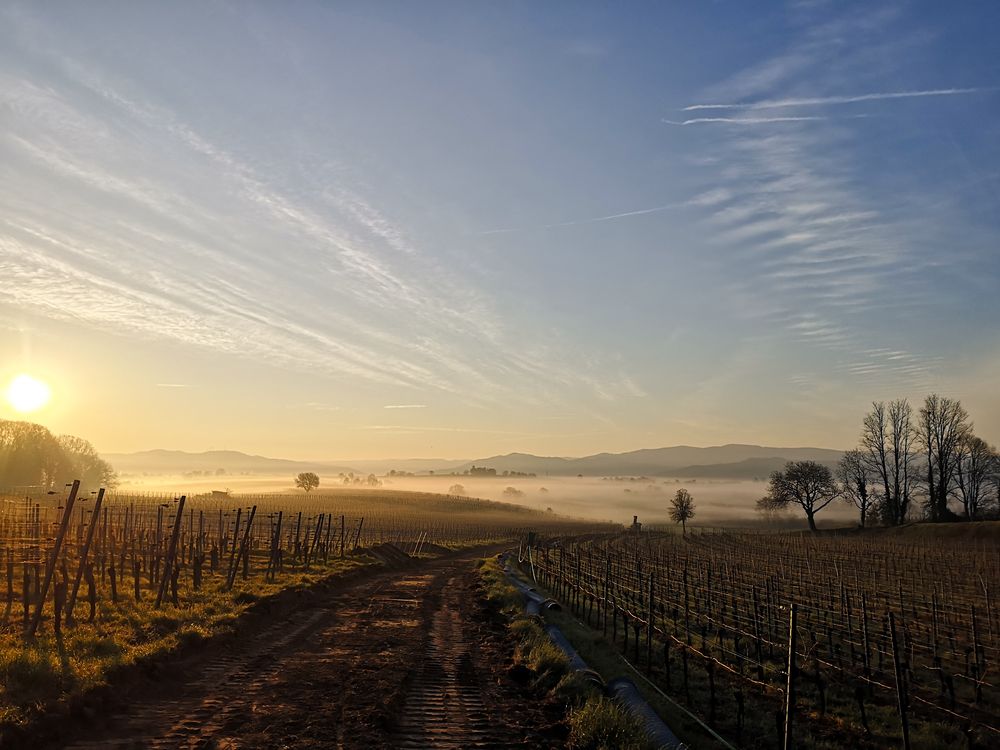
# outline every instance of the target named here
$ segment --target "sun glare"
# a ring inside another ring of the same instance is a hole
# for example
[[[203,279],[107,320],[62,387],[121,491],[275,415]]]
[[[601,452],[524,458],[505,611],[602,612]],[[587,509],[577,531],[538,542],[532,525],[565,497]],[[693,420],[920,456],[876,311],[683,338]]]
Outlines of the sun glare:
[[[21,374],[12,380],[6,391],[6,398],[15,411],[22,413],[34,412],[45,406],[51,398],[51,390],[46,383],[27,374]]]

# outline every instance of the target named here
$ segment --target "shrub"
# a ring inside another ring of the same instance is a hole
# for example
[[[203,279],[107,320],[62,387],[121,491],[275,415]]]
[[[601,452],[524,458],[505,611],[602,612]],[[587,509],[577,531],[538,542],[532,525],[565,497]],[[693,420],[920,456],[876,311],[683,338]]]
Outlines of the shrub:
[[[583,706],[572,711],[569,716],[570,731],[567,747],[577,750],[648,750],[650,744],[640,725],[617,704],[611,700],[602,696],[588,699]]]

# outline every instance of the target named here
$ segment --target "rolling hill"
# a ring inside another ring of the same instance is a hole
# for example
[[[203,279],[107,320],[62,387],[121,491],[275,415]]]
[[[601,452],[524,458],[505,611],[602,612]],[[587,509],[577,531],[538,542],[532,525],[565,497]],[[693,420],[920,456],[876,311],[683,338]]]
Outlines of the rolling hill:
[[[224,471],[231,474],[282,474],[311,471],[326,475],[345,472],[385,474],[391,469],[410,471],[416,473],[461,474],[474,466],[492,468],[501,474],[505,471],[531,473],[541,476],[631,476],[694,477],[736,479],[762,478],[792,460],[812,460],[833,466],[844,453],[836,450],[806,447],[771,447],[741,444],[707,447],[679,446],[638,450],[619,454],[603,453],[578,458],[537,456],[525,453],[512,453],[467,461],[457,460],[411,459],[304,461],[265,457],[234,451],[211,451],[196,453],[173,450],[151,450],[134,453],[116,453],[103,455],[117,471],[127,474],[174,475],[197,471]]]

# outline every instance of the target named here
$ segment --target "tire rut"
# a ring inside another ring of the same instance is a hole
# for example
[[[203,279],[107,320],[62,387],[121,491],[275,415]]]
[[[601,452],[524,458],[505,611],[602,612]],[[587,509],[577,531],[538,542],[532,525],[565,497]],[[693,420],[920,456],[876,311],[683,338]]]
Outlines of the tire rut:
[[[465,604],[455,592],[457,577],[452,577],[445,586],[439,606],[432,616],[428,641],[422,664],[412,682],[397,727],[394,746],[407,750],[458,750],[468,748],[502,748],[517,744],[518,739],[503,730],[503,725],[490,709],[490,701],[485,689],[486,683],[476,669],[475,643],[466,637],[461,608]]]
[[[242,635],[222,651],[200,653],[179,666],[163,679],[152,680],[102,721],[103,726],[76,730],[76,741],[51,746],[80,750],[103,748],[330,748],[401,749],[506,748],[525,745],[525,730],[513,727],[524,714],[523,697],[501,692],[490,678],[489,658],[480,652],[469,568],[475,556],[471,553],[401,570],[380,572],[304,602],[299,608]]]

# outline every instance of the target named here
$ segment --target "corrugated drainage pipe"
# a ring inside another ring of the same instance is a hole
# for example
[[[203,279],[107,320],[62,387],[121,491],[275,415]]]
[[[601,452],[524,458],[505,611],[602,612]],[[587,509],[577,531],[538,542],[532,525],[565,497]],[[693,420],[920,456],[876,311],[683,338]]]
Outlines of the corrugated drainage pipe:
[[[648,736],[658,750],[687,750],[687,745],[681,742],[639,692],[634,683],[627,677],[616,678],[605,684],[599,673],[590,668],[557,627],[551,624],[545,626],[545,631],[553,642],[568,658],[570,668],[606,692],[610,696],[619,702],[640,722]],[[562,609],[556,600],[542,598],[536,591],[519,580],[513,573],[504,555],[504,569],[509,581],[522,593],[526,601],[525,610],[528,615],[538,615],[542,608]]]
[[[591,669],[562,633],[556,625],[546,625],[545,630],[550,639],[566,656],[569,662],[569,668],[589,682],[602,689],[604,688],[604,681],[595,670]]]
[[[647,734],[658,749],[681,750],[687,748],[673,733],[653,709],[640,694],[634,682],[626,677],[619,677],[608,682],[606,688],[608,694],[624,706],[643,726]]]

